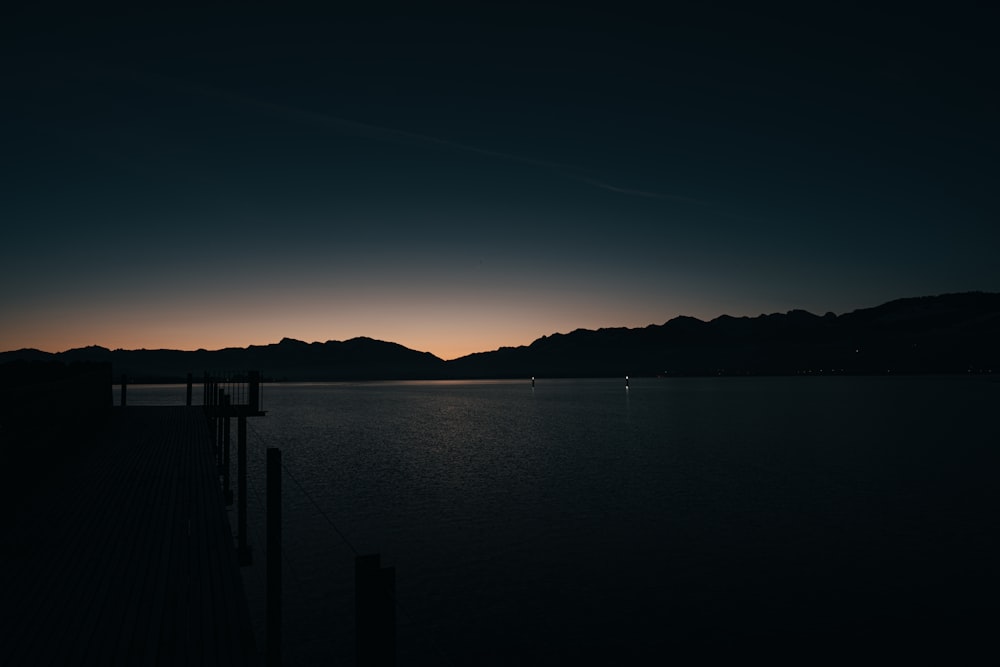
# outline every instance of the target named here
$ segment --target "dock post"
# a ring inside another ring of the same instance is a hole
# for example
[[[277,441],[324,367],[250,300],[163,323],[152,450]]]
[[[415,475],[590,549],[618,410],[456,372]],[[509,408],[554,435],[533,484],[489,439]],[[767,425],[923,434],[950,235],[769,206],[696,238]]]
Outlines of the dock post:
[[[231,469],[231,417],[229,416],[230,398],[227,394],[224,399],[225,414],[223,424],[223,483],[225,503],[227,506],[231,506],[233,501],[233,493],[231,487],[230,471]]]
[[[281,544],[281,451],[277,448],[267,448],[266,496],[266,528],[267,532],[266,577],[266,660],[268,667],[281,665],[281,632],[282,618],[281,595],[282,588],[281,567],[282,563]]]
[[[374,653],[377,642],[376,606],[373,593],[376,586],[377,575],[380,563],[380,557],[376,553],[356,556],[355,567],[355,579],[356,645],[357,667],[369,667],[377,664]]]
[[[253,562],[247,537],[247,424],[245,415],[239,415],[238,420],[237,448],[238,468],[237,472],[238,494],[237,502],[238,520],[238,559],[241,566],[248,566]]]
[[[394,667],[396,663],[396,588],[395,567],[384,567],[379,570],[379,594],[381,601],[378,620],[381,633],[378,649],[379,657],[379,664],[385,667]]]
[[[355,568],[356,651],[358,667],[390,667],[395,665],[396,648],[395,643],[395,567],[380,568],[380,556],[376,554],[367,554],[356,557]]]
[[[219,423],[218,410],[218,383],[214,376],[210,380],[209,388],[210,392],[210,400],[212,419],[212,425],[215,430],[216,436],[216,441],[218,438],[218,427]]]
[[[205,371],[203,382],[203,408],[210,434],[212,435],[214,441],[217,425],[217,420],[216,413],[214,409],[214,392],[212,378],[207,370]]]
[[[124,408],[126,405],[127,383],[127,378],[126,374],[122,374],[121,379],[120,404]]]
[[[223,424],[224,420],[222,416],[222,410],[224,406],[225,396],[223,388],[217,388],[216,414],[218,415],[216,427],[216,449],[217,471],[221,473],[222,465],[222,454]]]
[[[253,413],[259,412],[260,406],[260,372],[256,370],[252,370],[248,372],[248,389],[247,400],[250,412]]]
[[[193,380],[192,373],[187,373],[186,399],[186,404],[187,408],[192,406],[192,384]]]

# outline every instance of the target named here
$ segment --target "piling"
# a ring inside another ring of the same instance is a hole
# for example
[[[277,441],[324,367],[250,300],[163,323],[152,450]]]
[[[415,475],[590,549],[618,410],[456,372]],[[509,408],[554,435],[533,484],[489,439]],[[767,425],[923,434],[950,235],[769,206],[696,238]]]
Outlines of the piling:
[[[260,372],[255,370],[248,371],[248,388],[247,392],[248,408],[251,413],[255,413],[259,412],[260,406]]]
[[[395,601],[396,597],[395,574],[395,567],[384,567],[379,569],[379,593],[382,603],[379,612],[378,621],[381,632],[379,648],[379,664],[385,667],[394,667],[396,654],[396,614]]]
[[[224,389],[218,387],[216,397],[217,395],[216,406],[221,409],[216,411],[219,415],[216,420],[216,456],[217,468],[221,473],[222,465],[222,444],[224,427],[223,424],[223,419],[220,413],[224,402],[225,396]]]
[[[238,523],[238,559],[241,566],[247,566],[253,564],[247,532],[247,424],[245,415],[239,415],[237,422],[237,450],[237,472],[238,494],[237,501]]]
[[[193,378],[192,373],[187,373],[186,399],[186,406],[192,406],[192,394],[193,384],[192,386]]]
[[[377,553],[358,556],[355,563],[355,597],[357,667],[390,667],[395,665],[396,646],[395,639],[396,632],[395,603],[395,567],[380,568],[380,557]]]
[[[267,448],[266,494],[266,528],[267,532],[266,577],[266,650],[268,667],[275,667],[281,665],[281,632],[282,618],[281,595],[282,588],[281,569],[282,562],[281,545],[281,451],[277,448]]]
[[[127,383],[127,378],[125,374],[122,374],[121,379],[120,404],[124,408],[126,405]]]
[[[231,418],[229,415],[230,397],[225,394],[223,407],[225,411],[225,415],[223,418],[223,485],[225,502],[227,506],[232,505],[233,499],[233,493],[231,487],[230,473],[231,465]]]

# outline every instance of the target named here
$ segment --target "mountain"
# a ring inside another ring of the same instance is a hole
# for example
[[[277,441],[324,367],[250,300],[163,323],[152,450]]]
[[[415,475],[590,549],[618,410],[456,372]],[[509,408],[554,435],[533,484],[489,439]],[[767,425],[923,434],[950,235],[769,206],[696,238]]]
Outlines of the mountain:
[[[929,373],[982,372],[995,367],[1000,372],[1000,356],[996,343],[1000,338],[1000,294],[976,292],[896,300],[877,307],[837,316],[831,313],[821,316],[802,311],[737,318],[725,315],[707,322],[689,317],[677,317],[663,324],[634,329],[616,328],[577,331],[543,337],[526,346],[476,354],[448,362],[448,376],[461,378],[546,376],[565,377],[633,375],[703,375]]]
[[[14,360],[111,362],[115,375],[126,374],[135,381],[182,380],[188,371],[198,375],[205,370],[261,369],[267,378],[278,380],[354,380],[409,379],[693,375],[953,373],[1000,371],[1000,293],[971,292],[895,300],[882,305],[837,316],[831,313],[820,316],[801,310],[750,317],[721,316],[708,322],[685,316],[642,328],[610,328],[544,336],[526,346],[501,348],[448,361],[392,343],[362,337],[349,340],[307,343],[287,338],[275,344],[209,351],[143,350],[111,350],[94,346],[53,354],[31,349],[0,353],[0,363]]]
[[[111,362],[116,378],[125,373],[133,382],[183,381],[189,371],[198,377],[205,371],[216,372],[261,369],[268,379],[304,381],[333,380],[428,379],[442,377],[444,361],[429,353],[415,351],[397,344],[360,337],[349,340],[306,343],[288,337],[275,344],[209,351],[202,349],[195,351],[161,350],[115,350],[94,346],[52,354],[30,349],[0,353],[0,364],[17,360],[78,362],[82,361]]]

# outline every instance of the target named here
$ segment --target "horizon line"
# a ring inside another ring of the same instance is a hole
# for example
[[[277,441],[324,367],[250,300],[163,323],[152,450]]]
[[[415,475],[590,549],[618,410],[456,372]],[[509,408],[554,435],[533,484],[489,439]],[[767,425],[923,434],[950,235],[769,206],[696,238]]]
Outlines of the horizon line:
[[[599,327],[594,329],[579,327],[566,332],[553,332],[536,337],[527,345],[503,345],[491,350],[479,350],[448,359],[439,356],[429,351],[412,348],[397,342],[361,335],[341,340],[334,339],[307,341],[284,335],[280,340],[261,344],[251,343],[245,346],[231,345],[212,349],[201,347],[191,349],[156,347],[152,348],[142,347],[118,347],[112,348],[97,344],[84,345],[53,352],[34,347],[24,347],[0,351],[0,355],[29,351],[53,355],[57,355],[90,348],[97,348],[111,352],[159,351],[192,353],[197,352],[218,352],[228,350],[247,350],[253,347],[267,347],[278,345],[285,340],[309,345],[335,343],[344,343],[356,340],[366,340],[399,346],[418,353],[429,354],[443,361],[447,362],[478,354],[484,354],[504,349],[515,349],[519,347],[526,347],[538,340],[558,335],[566,335],[579,331],[598,331],[612,329],[641,329],[653,326],[662,326],[677,319],[692,319],[707,323],[726,317],[737,319],[752,319],[774,315],[786,315],[793,312],[801,311],[820,317],[832,313],[837,317],[852,312],[874,308],[898,301],[978,294],[985,295],[1000,295],[1000,292],[992,292],[984,290],[971,290],[960,292],[950,292],[892,299],[873,306],[865,307],[839,313],[828,311],[821,316],[801,308],[793,308],[783,312],[761,313],[755,316],[745,315],[735,316],[723,313],[710,319],[703,319],[693,316],[678,314],[662,323],[651,323],[634,327],[622,326]]]

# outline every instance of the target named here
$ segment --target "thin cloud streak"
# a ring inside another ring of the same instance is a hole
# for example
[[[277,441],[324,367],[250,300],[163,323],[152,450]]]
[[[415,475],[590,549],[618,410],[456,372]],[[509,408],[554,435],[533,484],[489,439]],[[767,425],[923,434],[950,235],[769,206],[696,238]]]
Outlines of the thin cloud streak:
[[[353,130],[359,135],[383,141],[399,141],[414,142],[436,147],[471,153],[502,160],[544,168],[563,176],[594,187],[626,196],[693,203],[700,203],[695,199],[678,195],[654,192],[616,186],[578,173],[577,169],[568,165],[504,152],[496,151],[427,135],[358,122],[336,116],[303,110],[247,98],[242,98],[222,92],[233,101],[240,101],[294,119]]]
[[[429,135],[361,122],[334,115],[312,111],[266,101],[238,94],[215,87],[158,75],[139,75],[131,71],[103,66],[98,68],[108,74],[126,77],[145,86],[156,80],[158,86],[201,96],[218,99],[234,105],[254,108],[285,119],[359,137],[380,141],[404,144],[414,144],[474,154],[505,161],[518,163],[546,169],[563,177],[571,179],[599,189],[630,197],[703,204],[699,200],[679,195],[622,187],[580,173],[578,168],[561,163],[493,150]]]
[[[616,186],[590,178],[577,176],[578,180],[598,188],[624,195],[654,199],[678,201],[692,203],[702,203],[695,199],[678,195],[660,193],[620,187]]]

